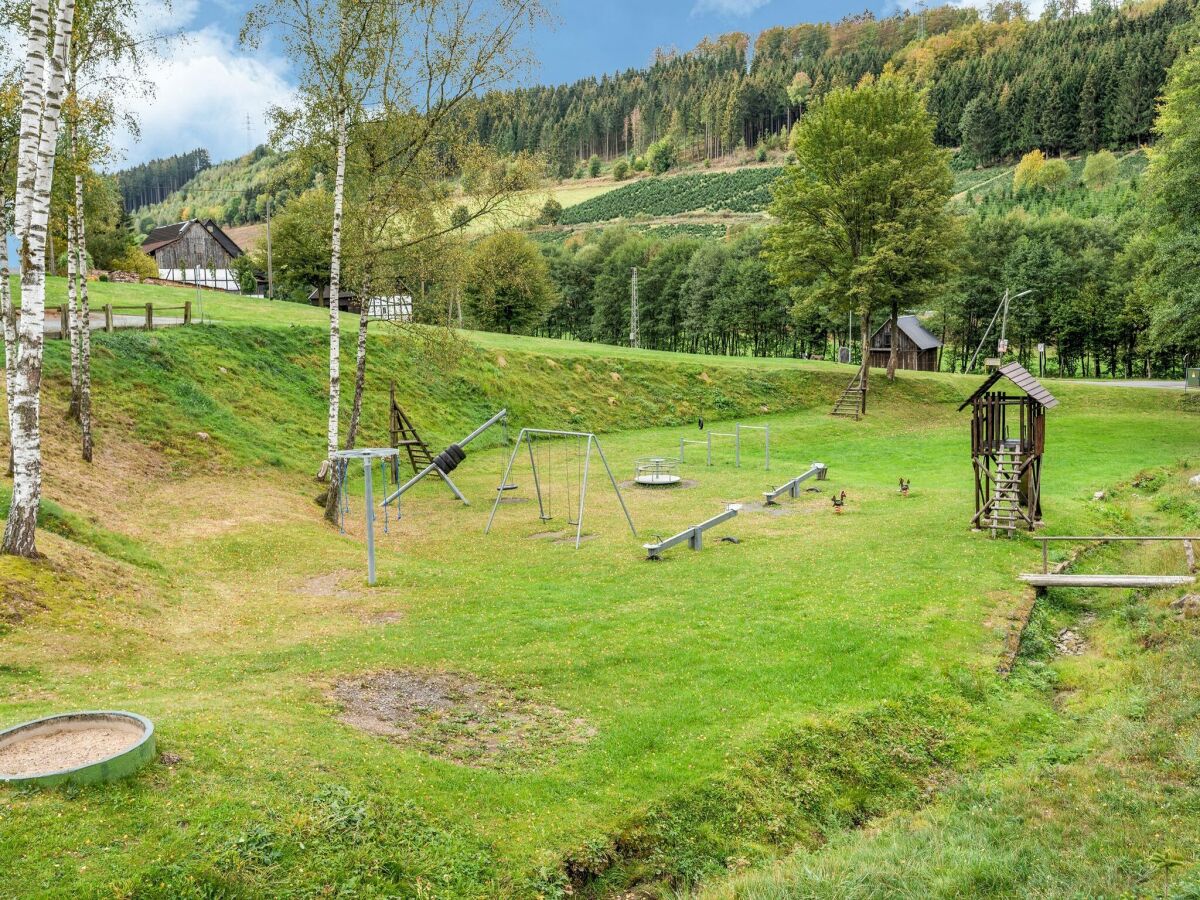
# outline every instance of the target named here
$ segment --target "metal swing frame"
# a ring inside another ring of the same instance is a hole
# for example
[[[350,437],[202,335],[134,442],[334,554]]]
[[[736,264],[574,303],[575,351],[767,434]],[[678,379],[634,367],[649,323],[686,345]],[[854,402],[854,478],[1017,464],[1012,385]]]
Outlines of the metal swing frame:
[[[616,480],[595,433],[548,429],[522,428],[518,436],[501,480],[501,485],[507,484],[523,442],[529,454],[533,473],[533,481],[538,501],[540,518],[546,519],[546,507],[532,439],[536,437],[550,437],[586,439],[586,447],[584,451],[577,515],[575,522],[576,528],[575,548],[579,548],[581,542],[592,448],[594,446],[604,467],[633,536],[637,537],[637,532]],[[503,494],[499,490],[485,529],[485,534],[490,533]]]

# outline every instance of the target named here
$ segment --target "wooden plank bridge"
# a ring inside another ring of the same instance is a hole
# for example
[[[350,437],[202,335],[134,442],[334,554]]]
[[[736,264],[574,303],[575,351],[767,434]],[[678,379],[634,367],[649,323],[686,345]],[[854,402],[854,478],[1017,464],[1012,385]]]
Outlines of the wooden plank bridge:
[[[1035,587],[1040,591],[1053,587],[1078,588],[1155,588],[1194,585],[1197,581],[1197,567],[1194,547],[1200,537],[1190,536],[1039,536],[1034,538],[1042,543],[1043,569],[1041,573],[1023,573],[1018,576],[1020,580]],[[1050,541],[1098,542],[1102,543],[1123,541],[1146,542],[1177,541],[1183,544],[1188,574],[1176,575],[1096,574],[1068,574],[1049,571],[1048,545]]]

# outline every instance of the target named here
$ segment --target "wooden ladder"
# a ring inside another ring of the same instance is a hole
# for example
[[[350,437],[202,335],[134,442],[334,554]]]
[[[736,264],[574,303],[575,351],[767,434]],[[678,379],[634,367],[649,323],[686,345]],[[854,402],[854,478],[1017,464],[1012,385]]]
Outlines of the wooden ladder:
[[[993,537],[1003,530],[1010,538],[1016,529],[1018,521],[1025,518],[1021,511],[1020,487],[1024,458],[1020,450],[1003,447],[996,452],[996,468],[992,475],[992,493],[982,518],[987,521]]]
[[[407,452],[414,474],[418,473],[433,463],[433,457],[427,444],[422,440],[411,421],[396,401],[394,382],[390,392],[390,426],[391,446],[398,449],[403,449]]]
[[[862,381],[863,371],[860,367],[854,377],[836,402],[831,415],[841,417],[853,417],[856,421],[862,416],[862,402],[863,396]]]

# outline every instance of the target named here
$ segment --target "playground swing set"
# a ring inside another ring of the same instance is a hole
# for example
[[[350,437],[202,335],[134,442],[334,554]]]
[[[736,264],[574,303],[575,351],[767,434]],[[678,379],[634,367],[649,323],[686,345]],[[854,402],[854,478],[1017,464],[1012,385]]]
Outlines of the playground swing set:
[[[556,501],[569,526],[576,527],[575,548],[579,549],[582,539],[587,494],[593,449],[604,468],[632,534],[636,537],[636,529],[617,482],[597,437],[594,433],[551,429],[523,428],[517,438],[497,490],[497,494],[484,533],[490,533],[499,506],[505,492],[515,488],[510,481],[514,466],[523,446],[528,454],[539,519],[546,523],[556,518]]]

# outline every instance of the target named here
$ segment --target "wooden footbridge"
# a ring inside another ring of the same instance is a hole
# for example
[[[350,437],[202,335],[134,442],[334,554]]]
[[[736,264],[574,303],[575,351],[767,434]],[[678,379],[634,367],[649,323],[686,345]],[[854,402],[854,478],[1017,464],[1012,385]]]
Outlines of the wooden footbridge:
[[[1155,588],[1194,585],[1197,581],[1197,567],[1194,547],[1200,540],[1198,536],[1040,536],[1035,538],[1042,543],[1043,569],[1041,573],[1026,573],[1019,575],[1020,580],[1033,586],[1040,592],[1052,587],[1067,588]],[[1177,541],[1183,544],[1188,573],[1179,575],[1093,574],[1067,574],[1049,571],[1048,544],[1052,541],[1097,542],[1101,543],[1124,541],[1147,542]]]

